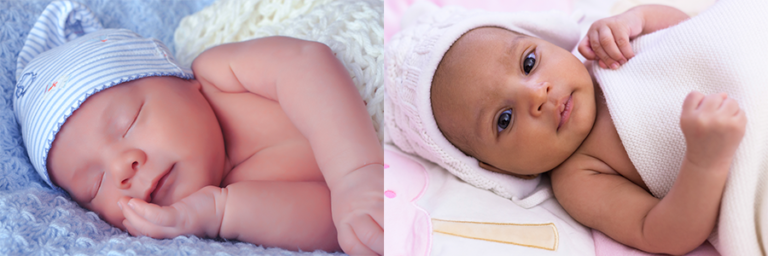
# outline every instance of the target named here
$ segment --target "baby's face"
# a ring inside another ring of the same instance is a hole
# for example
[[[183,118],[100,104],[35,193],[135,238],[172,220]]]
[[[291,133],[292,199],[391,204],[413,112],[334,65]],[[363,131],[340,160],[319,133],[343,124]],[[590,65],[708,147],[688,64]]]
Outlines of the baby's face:
[[[208,185],[219,186],[224,175],[225,151],[222,133],[215,115],[207,101],[199,91],[200,85],[197,81],[188,81],[174,77],[150,77],[136,80],[112,87],[89,97],[67,120],[56,137],[48,156],[48,171],[53,182],[67,191],[80,205],[97,213],[111,224],[123,229],[124,217],[116,202],[123,196],[133,197],[164,206],[169,205]]]
[[[482,27],[470,31],[457,40],[445,55],[436,72],[431,91],[433,113],[440,130],[457,148],[481,161],[481,165],[488,170],[524,175],[538,174],[552,169],[567,159],[579,146],[589,133],[595,120],[595,104],[593,83],[584,65],[570,52],[541,39],[520,35],[505,29],[494,27]]]

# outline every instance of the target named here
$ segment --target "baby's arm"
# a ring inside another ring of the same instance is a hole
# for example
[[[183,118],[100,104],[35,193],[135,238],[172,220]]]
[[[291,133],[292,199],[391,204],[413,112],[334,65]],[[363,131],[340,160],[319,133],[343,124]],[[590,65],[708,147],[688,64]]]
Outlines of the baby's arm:
[[[678,176],[669,193],[662,199],[658,199],[627,179],[620,176],[602,161],[585,155],[576,155],[552,173],[553,188],[556,196],[567,212],[584,225],[598,230],[624,244],[649,252],[657,253],[684,254],[699,246],[709,235],[716,224],[721,198],[732,159],[744,133],[746,118],[736,102],[722,94],[704,95],[693,91],[685,100],[681,120],[681,127],[686,138],[687,150]]]
[[[202,237],[234,239],[262,245],[266,247],[280,247],[285,249],[311,251],[319,249],[329,251],[335,251],[339,249],[334,225],[331,221],[330,196],[326,185],[320,182],[250,181],[244,181],[231,184],[225,188],[208,186],[169,206],[160,206],[147,203],[139,199],[122,198],[120,202],[125,217],[124,226],[132,235],[145,235],[157,238],[171,238],[181,235],[193,234]]]
[[[203,84],[208,84],[224,92],[250,92],[278,102],[289,118],[309,141],[319,166],[331,193],[332,214],[342,249],[349,254],[381,254],[383,250],[383,152],[364,104],[347,71],[324,44],[285,37],[269,37],[242,42],[221,45],[203,52],[194,62],[192,67],[198,80]]]
[[[630,58],[634,57],[634,53],[630,44],[630,41],[639,36],[651,33],[677,24],[689,18],[689,16],[681,11],[675,8],[663,5],[642,5],[633,8],[621,14],[599,20],[593,23],[589,29],[585,37],[580,43],[578,47],[579,51],[586,59],[593,60],[598,60],[598,64],[603,68],[617,69],[621,65],[625,64]]]

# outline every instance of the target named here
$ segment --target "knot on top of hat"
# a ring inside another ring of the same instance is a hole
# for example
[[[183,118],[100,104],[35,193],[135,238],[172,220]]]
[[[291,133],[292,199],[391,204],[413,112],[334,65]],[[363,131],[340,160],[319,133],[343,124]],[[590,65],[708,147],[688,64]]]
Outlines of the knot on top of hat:
[[[28,36],[17,60],[16,77],[17,81],[21,78],[22,72],[28,63],[38,55],[88,33],[98,30],[103,28],[101,24],[92,11],[80,3],[67,1],[55,1],[48,5],[30,31]]]

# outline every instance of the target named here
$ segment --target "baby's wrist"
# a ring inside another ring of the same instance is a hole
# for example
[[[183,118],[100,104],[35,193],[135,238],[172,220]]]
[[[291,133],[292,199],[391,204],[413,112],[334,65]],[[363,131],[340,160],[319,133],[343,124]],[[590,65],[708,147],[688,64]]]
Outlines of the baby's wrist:
[[[640,31],[637,31],[638,35],[643,34],[647,34],[646,27],[646,16],[644,10],[645,9],[640,6],[627,10],[624,14],[624,15],[628,15],[630,20],[634,20],[636,22],[640,25]]]
[[[728,172],[733,159],[733,157],[698,157],[688,151],[685,155],[684,160],[691,168],[698,170],[697,173],[723,173],[727,175],[727,171]]]
[[[368,163],[353,170],[339,177],[335,180],[326,182],[331,192],[350,185],[354,186],[354,184],[348,184],[350,178],[355,179],[356,176],[367,175],[364,173],[375,173],[379,171],[383,172],[383,164],[379,163]]]
[[[228,196],[228,189],[219,187],[209,186],[203,189],[209,189],[213,198],[213,206],[214,213],[209,220],[209,225],[206,225],[207,227],[205,231],[207,237],[214,238],[218,237],[224,221],[225,215],[226,204]]]

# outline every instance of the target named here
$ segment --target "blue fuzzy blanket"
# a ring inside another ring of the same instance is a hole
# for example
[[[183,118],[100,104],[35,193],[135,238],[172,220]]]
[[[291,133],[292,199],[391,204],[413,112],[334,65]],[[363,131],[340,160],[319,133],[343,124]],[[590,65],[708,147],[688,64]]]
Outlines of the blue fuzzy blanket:
[[[293,252],[275,248],[265,248],[248,243],[203,239],[192,236],[180,236],[173,239],[158,240],[147,237],[133,237],[101,220],[96,214],[78,206],[65,192],[48,187],[36,173],[30,163],[23,145],[19,127],[12,109],[12,94],[15,83],[16,59],[30,29],[50,0],[0,0],[0,119],[0,216],[0,255],[194,255],[343,255],[321,252]],[[127,28],[145,37],[153,37],[163,41],[174,53],[173,33],[182,18],[195,12],[210,4],[213,0],[190,1],[182,0],[145,0],[141,1],[121,0],[78,0],[96,13],[105,28]]]

